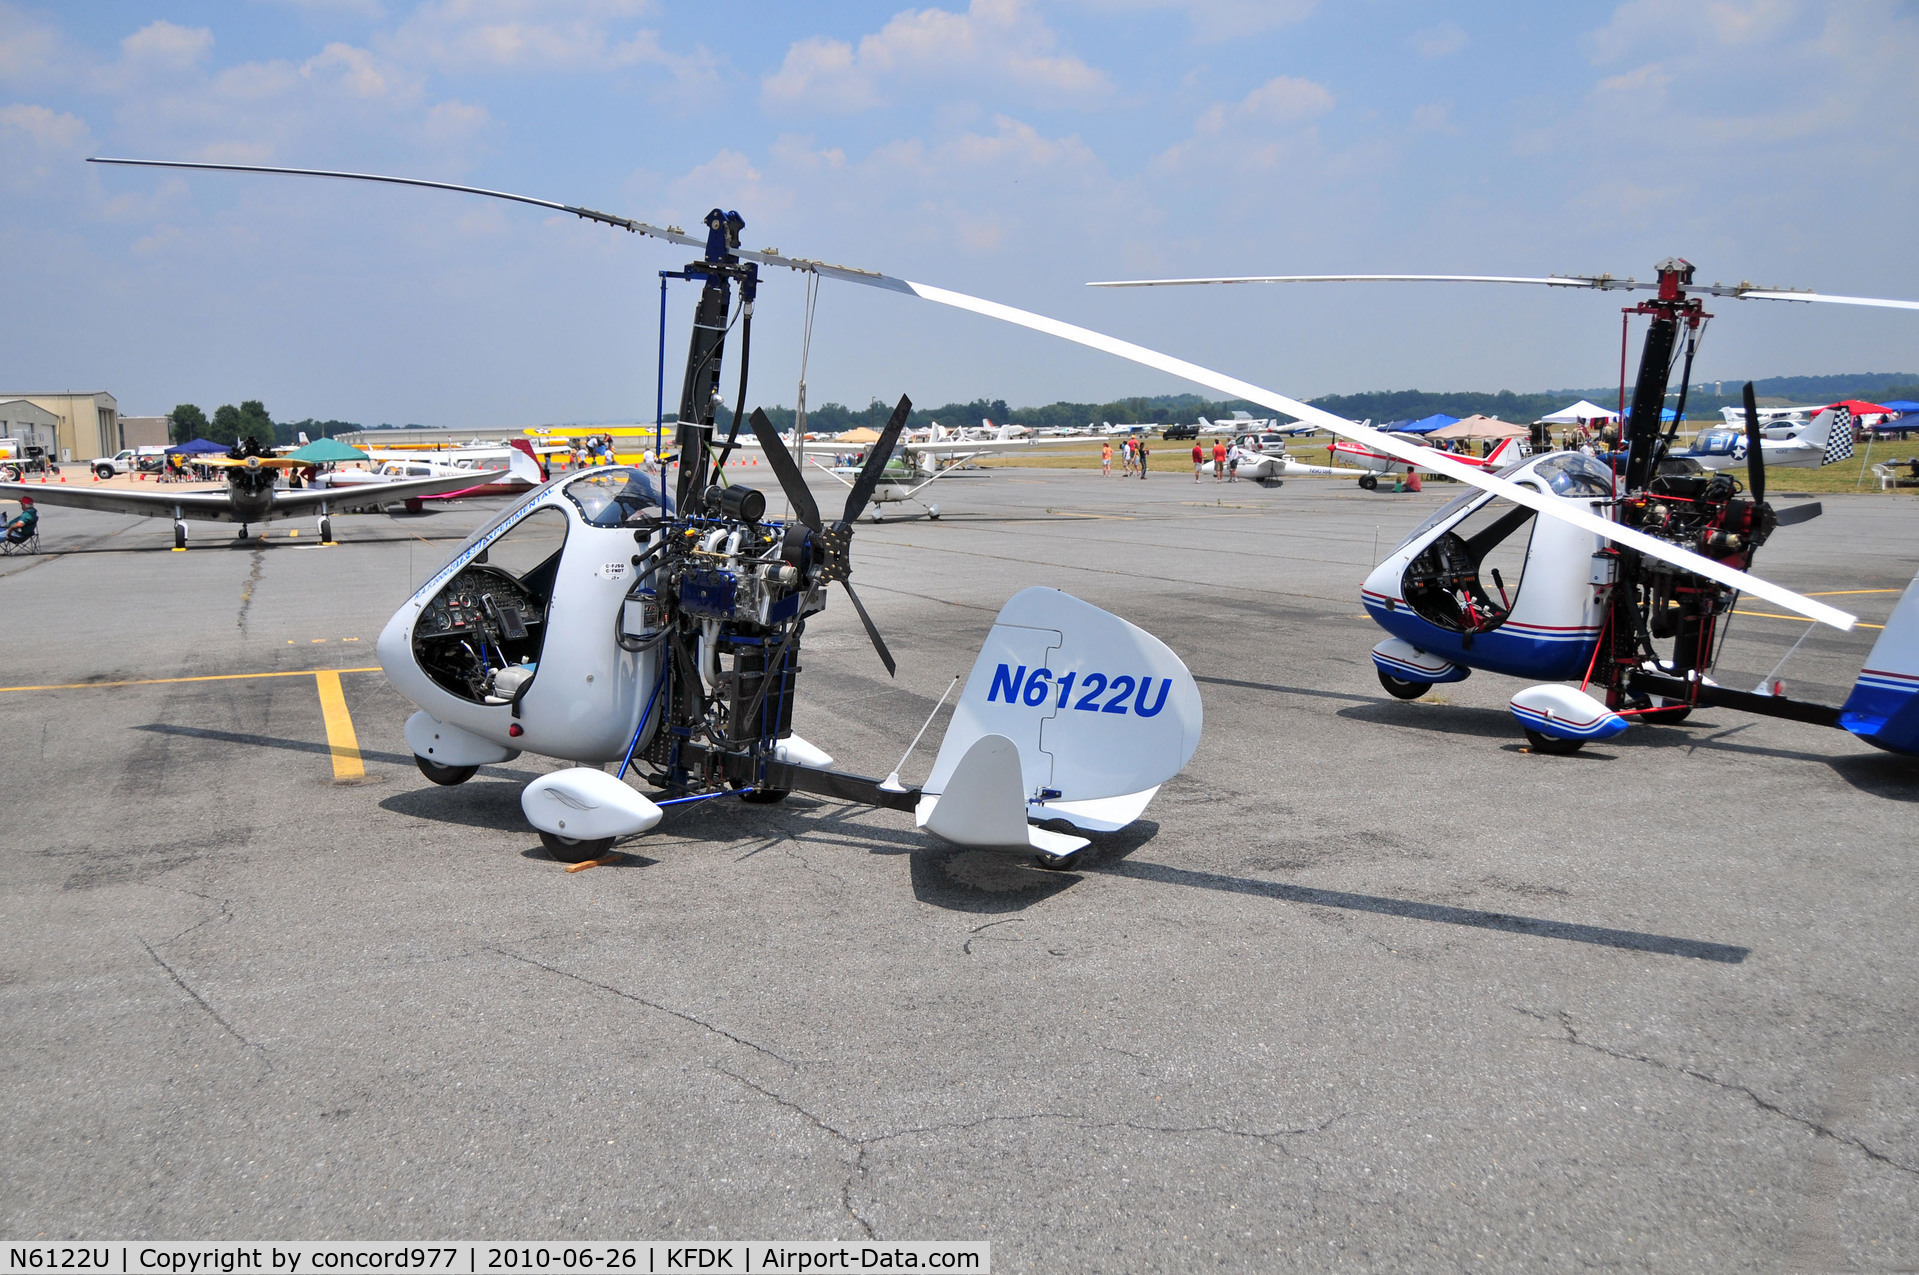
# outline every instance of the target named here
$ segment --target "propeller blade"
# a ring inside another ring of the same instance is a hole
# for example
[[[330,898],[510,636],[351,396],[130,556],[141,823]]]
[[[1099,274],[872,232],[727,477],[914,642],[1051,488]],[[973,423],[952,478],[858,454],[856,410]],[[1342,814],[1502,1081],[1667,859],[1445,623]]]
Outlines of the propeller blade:
[[[749,420],[752,430],[776,475],[796,514],[808,528],[818,532],[822,526],[818,508],[801,472],[777,431],[761,409],[756,408]]]
[[[1749,479],[1748,487],[1754,502],[1762,502],[1764,498],[1766,477],[1761,434],[1752,382],[1747,382],[1743,392],[1748,448],[1747,462]]]
[[[912,408],[911,399],[903,395],[894,410],[849,493],[841,521],[848,524],[855,522],[868,503],[892,454]]]
[[[1632,290],[1657,288],[1657,282],[1642,283],[1630,278],[1622,279],[1609,275],[1583,276],[1578,275],[1533,277],[1410,274],[1348,274],[1344,275],[1319,275],[1206,277],[1089,282],[1088,287],[1139,287],[1277,283],[1344,282],[1427,282],[1519,284],[1609,290]]]
[[[890,676],[896,675],[896,665],[877,627],[848,581],[842,578],[841,583],[858,614],[874,647]]]

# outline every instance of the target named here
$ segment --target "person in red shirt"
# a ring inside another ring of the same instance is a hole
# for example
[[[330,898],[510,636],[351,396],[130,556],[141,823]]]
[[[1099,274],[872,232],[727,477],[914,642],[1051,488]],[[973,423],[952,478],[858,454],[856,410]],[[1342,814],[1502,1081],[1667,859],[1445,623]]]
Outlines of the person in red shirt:
[[[1192,458],[1196,483],[1201,480],[1201,474],[1204,462],[1204,453],[1200,443],[1195,441],[1192,451]]]
[[[1219,482],[1224,480],[1226,468],[1226,457],[1227,449],[1224,441],[1216,440],[1212,449],[1212,455],[1215,472],[1215,481]]]

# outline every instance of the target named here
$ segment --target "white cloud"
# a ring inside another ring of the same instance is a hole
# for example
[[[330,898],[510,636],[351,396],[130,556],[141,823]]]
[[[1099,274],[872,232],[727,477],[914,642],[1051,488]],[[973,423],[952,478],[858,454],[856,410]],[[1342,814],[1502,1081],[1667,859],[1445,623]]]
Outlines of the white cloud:
[[[1170,10],[1184,13],[1193,25],[1195,33],[1201,40],[1218,41],[1256,34],[1304,19],[1317,8],[1318,0],[1079,0],[1080,6],[1099,12],[1128,12]]]
[[[770,109],[794,108],[845,113],[881,106],[889,99],[887,89],[933,77],[1009,84],[1038,99],[1080,105],[1105,98],[1113,87],[1105,74],[1076,57],[1057,52],[1057,35],[1021,0],[973,0],[965,14],[932,8],[899,12],[879,31],[862,37],[857,45],[817,35],[792,44],[779,70],[762,80],[762,100]]]
[[[1462,50],[1470,42],[1466,32],[1456,24],[1448,21],[1415,34],[1412,39],[1413,46],[1422,58],[1431,59],[1441,58]]]
[[[213,47],[214,39],[211,29],[182,27],[164,20],[157,20],[124,38],[120,45],[123,62],[174,71],[185,70],[204,60]]]
[[[91,133],[85,122],[73,115],[32,104],[14,104],[0,108],[0,188],[17,193],[53,186],[71,186],[78,178],[82,168],[81,159],[91,148]]]
[[[1612,61],[1644,46],[1663,51],[1692,46],[1723,48],[1761,43],[1779,34],[1805,10],[1799,0],[1627,0],[1616,9],[1607,25],[1586,37],[1598,61]]]
[[[446,70],[506,70],[522,72],[605,71],[641,65],[663,67],[680,79],[710,76],[713,60],[705,54],[673,55],[661,46],[657,32],[634,24],[652,8],[645,0],[427,0],[399,28],[387,43],[393,57]]]
[[[1442,101],[1420,105],[1412,113],[1411,119],[1415,131],[1421,133],[1434,133],[1457,134],[1460,130],[1450,121],[1451,103]]]
[[[0,82],[31,83],[59,78],[69,58],[65,43],[57,29],[34,18],[24,11],[0,0]]]

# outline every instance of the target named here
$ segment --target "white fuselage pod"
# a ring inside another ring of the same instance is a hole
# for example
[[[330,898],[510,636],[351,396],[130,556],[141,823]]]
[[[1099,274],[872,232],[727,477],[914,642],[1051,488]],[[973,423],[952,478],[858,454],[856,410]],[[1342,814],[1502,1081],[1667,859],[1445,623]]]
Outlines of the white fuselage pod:
[[[1370,616],[1391,635],[1457,666],[1540,680],[1578,679],[1590,664],[1604,615],[1603,592],[1596,584],[1595,556],[1604,546],[1598,535],[1560,520],[1540,518],[1490,494],[1469,492],[1434,516],[1374,568],[1362,587],[1362,602]],[[1503,474],[1509,480],[1566,498],[1594,502],[1607,496],[1611,479],[1602,466],[1573,452],[1533,458]]]
[[[394,614],[378,640],[379,661],[393,685],[434,720],[511,753],[522,750],[590,764],[623,759],[659,673],[659,647],[634,653],[622,649],[615,632],[633,576],[633,558],[646,549],[629,526],[593,526],[565,491],[582,476],[569,476],[566,482],[542,486],[471,539]],[[502,641],[500,613],[513,606],[511,630],[523,632],[518,641]],[[447,672],[452,661],[480,671],[469,683]],[[496,680],[502,693],[483,693],[479,684]],[[656,704],[647,728],[650,735],[664,709]]]

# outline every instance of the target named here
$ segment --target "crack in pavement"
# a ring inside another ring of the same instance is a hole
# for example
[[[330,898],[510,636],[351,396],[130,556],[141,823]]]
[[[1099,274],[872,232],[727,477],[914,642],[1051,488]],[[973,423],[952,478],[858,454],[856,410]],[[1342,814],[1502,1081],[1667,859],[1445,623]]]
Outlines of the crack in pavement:
[[[204,997],[187,982],[143,937],[138,940],[151,959],[165,971],[172,981],[231,1036],[245,1047],[259,1052],[261,1060],[269,1072],[274,1070],[273,1062],[263,1046],[251,1041],[240,1032]]]
[[[247,634],[247,618],[254,591],[261,577],[266,546],[263,539],[256,542],[256,546],[252,552],[251,570],[242,590],[241,603],[236,620],[236,624],[243,636]]]
[[[917,1126],[859,1137],[832,1124],[802,1105],[736,1072],[716,1065],[715,1069],[853,1150],[855,1158],[841,1187],[841,1200],[847,1216],[860,1226],[869,1240],[879,1238],[873,1226],[859,1213],[852,1200],[856,1185],[869,1179],[868,1152],[875,1145],[915,1135],[964,1132],[994,1124],[1062,1120],[1088,1130],[1126,1129],[1138,1132],[1177,1134],[1209,1134],[1260,1141],[1290,1156],[1292,1152],[1281,1139],[1323,1132],[1350,1113],[1340,1112],[1313,1126],[1260,1132],[1217,1125],[1176,1126],[1146,1124],[1130,1120],[1110,1121],[1095,1119],[1083,1113],[1046,1111],[984,1116],[969,1120]]]
[[[1821,1122],[1792,1112],[1765,1098],[1747,1085],[1723,1080],[1713,1075],[1646,1055],[1612,1049],[1580,1038],[1569,1011],[1555,1011],[1552,1015],[1518,1006],[1512,1006],[1515,1012],[1559,1028],[1563,1034],[1561,1042],[1620,1060],[1637,1062],[1684,1076],[1745,1097],[1762,1111],[1803,1127],[1816,1137],[1828,1139],[1853,1148],[1872,1160],[1904,1173],[1919,1176],[1919,1168],[1905,1164],[1854,1136],[1840,1132]]]
[[[696,1016],[651,1000],[631,992],[564,970],[527,956],[497,947],[488,947],[486,950],[635,1002],[703,1029],[773,1059],[794,1070],[798,1069],[797,1063],[767,1048]]]
[[[161,942],[160,947],[168,947],[201,928],[217,920],[232,921],[233,915],[230,898],[219,898],[196,891],[182,889],[176,892],[216,904],[219,909],[216,913],[204,918],[169,938]]]

